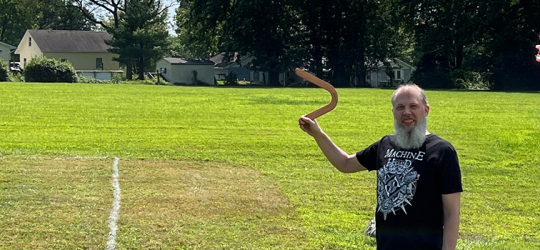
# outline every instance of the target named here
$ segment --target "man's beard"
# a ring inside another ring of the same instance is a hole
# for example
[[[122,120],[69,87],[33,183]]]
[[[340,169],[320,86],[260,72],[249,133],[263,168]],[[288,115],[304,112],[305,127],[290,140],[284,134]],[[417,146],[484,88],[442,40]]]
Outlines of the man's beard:
[[[419,120],[417,124],[410,130],[408,130],[401,125],[397,120],[394,120],[395,135],[399,146],[405,149],[416,149],[421,147],[425,140],[426,136],[427,122],[427,118],[424,117],[423,119]]]

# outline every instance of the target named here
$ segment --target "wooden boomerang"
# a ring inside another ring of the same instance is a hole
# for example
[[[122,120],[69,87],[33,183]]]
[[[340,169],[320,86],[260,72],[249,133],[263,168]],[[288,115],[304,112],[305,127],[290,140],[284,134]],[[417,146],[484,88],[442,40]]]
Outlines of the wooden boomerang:
[[[332,98],[329,104],[326,105],[306,115],[308,117],[313,120],[329,112],[334,109],[337,105],[338,99],[337,93],[335,89],[332,85],[327,82],[322,80],[311,74],[297,67],[295,70],[296,75],[330,92]]]

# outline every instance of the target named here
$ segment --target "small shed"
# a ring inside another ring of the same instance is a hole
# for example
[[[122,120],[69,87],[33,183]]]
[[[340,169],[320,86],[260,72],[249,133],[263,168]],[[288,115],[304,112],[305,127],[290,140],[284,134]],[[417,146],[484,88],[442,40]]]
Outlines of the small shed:
[[[11,60],[11,51],[17,48],[13,46],[2,42],[0,42],[0,59],[2,59],[8,62]]]
[[[164,79],[172,83],[178,84],[195,85],[205,84],[208,85],[214,85],[214,63],[209,60],[190,59],[180,58],[163,58],[156,63],[157,70],[159,71]]]

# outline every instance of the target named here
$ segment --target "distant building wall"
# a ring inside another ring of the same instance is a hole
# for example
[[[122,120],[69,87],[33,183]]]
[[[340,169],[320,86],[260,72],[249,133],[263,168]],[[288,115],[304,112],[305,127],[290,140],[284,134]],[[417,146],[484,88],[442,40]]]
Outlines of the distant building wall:
[[[56,59],[60,61],[66,60],[70,62],[76,70],[116,70],[120,69],[119,62],[113,60],[113,57],[118,57],[118,55],[110,53],[43,53],[44,56],[48,58],[52,58]],[[100,63],[104,64],[102,69]]]

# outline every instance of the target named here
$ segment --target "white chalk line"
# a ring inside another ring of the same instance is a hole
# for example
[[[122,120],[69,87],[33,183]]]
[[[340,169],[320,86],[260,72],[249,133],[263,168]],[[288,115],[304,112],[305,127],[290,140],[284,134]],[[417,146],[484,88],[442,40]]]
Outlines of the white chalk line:
[[[116,249],[116,234],[118,226],[117,225],[117,221],[119,217],[120,209],[121,192],[119,183],[118,178],[119,174],[118,171],[118,167],[119,157],[114,157],[113,172],[112,176],[113,178],[111,182],[114,189],[113,192],[113,198],[114,196],[113,204],[108,221],[108,225],[110,229],[109,235],[107,241],[107,250],[112,250]]]

